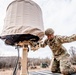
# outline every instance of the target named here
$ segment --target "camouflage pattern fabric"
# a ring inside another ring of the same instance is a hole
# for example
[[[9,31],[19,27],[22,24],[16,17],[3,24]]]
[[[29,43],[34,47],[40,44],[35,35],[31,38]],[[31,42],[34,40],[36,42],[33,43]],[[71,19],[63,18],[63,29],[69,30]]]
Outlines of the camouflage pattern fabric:
[[[76,68],[72,67],[72,63],[70,62],[70,58],[68,54],[65,54],[64,58],[63,56],[62,59],[60,61],[60,70],[61,72],[64,71],[66,72],[63,74],[67,75],[70,75],[74,73],[76,73]]]
[[[41,43],[41,47],[45,47],[47,44],[49,46],[53,53],[54,57],[58,60],[60,60],[67,52],[66,48],[61,44],[66,43],[67,43],[71,42],[76,41],[76,35],[74,33],[74,35],[67,37],[69,36],[63,36],[57,35],[51,40],[46,39],[42,45]]]
[[[53,58],[51,62],[51,67],[50,65],[51,69],[51,72],[56,73],[60,73],[60,69],[59,65],[60,67],[59,61],[56,60],[56,58]]]
[[[62,71],[62,70],[66,70],[67,68],[68,72],[75,72],[74,69],[71,68],[71,64],[69,60],[69,57],[70,55],[67,52],[66,48],[62,45],[63,43],[70,43],[70,42],[76,41],[76,35],[74,34],[70,36],[60,36],[60,35],[56,35],[52,40],[48,40],[47,38],[44,42],[45,43],[41,44],[41,47],[45,47],[46,45],[48,45],[52,51],[54,56],[54,58],[55,58],[53,62],[53,65],[55,65],[54,67],[52,67],[52,68],[56,69],[54,68],[55,66],[58,67],[56,65],[58,65],[58,63],[60,64],[60,69]],[[57,59],[55,60],[55,59]],[[60,61],[58,62],[58,61]],[[68,69],[69,69],[69,70]]]

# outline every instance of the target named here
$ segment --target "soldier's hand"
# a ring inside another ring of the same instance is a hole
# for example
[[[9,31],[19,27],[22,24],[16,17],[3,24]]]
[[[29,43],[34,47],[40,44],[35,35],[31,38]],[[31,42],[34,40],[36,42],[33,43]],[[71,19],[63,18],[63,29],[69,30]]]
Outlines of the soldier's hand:
[[[33,42],[31,46],[31,50],[35,51],[39,49],[41,46],[40,47],[40,42]]]

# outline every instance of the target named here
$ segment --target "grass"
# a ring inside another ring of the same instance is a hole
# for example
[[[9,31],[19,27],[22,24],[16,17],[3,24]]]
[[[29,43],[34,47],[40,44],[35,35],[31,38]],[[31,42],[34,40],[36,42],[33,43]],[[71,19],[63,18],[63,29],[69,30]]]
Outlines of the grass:
[[[0,71],[0,75],[13,75],[13,69],[1,69]],[[45,69],[39,68],[35,69],[30,69],[28,70],[29,72],[34,71],[47,70],[49,70],[49,68],[43,68]],[[18,70],[17,75],[20,75],[20,70]]]

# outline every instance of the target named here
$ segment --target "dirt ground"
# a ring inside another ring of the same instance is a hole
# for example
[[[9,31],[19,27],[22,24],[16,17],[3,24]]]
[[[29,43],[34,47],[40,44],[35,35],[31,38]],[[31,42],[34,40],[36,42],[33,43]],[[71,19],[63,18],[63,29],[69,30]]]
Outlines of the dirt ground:
[[[13,75],[13,71],[15,70],[11,69],[0,69],[0,75]],[[40,68],[40,67],[36,69],[28,69],[29,72],[36,71],[36,72],[39,71],[46,70],[50,70],[50,68]],[[17,75],[20,75],[20,71],[22,70],[18,70],[17,73]],[[74,67],[76,67],[75,64]],[[61,75],[63,75],[62,73]]]
[[[1,69],[0,71],[0,75],[13,75],[13,69]],[[28,70],[29,72],[34,71],[47,70],[49,70],[49,68],[43,68],[45,69],[39,68],[35,69],[30,69]],[[20,75],[20,70],[18,70],[17,75]]]

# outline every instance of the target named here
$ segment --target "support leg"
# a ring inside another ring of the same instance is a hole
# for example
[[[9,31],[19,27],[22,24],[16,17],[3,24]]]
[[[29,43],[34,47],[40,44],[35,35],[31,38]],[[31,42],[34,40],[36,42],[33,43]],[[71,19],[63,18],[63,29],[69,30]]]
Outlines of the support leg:
[[[21,61],[21,74],[19,75],[28,75],[27,68],[27,56],[28,52],[27,54],[28,49],[28,45],[24,45],[23,48]]]

